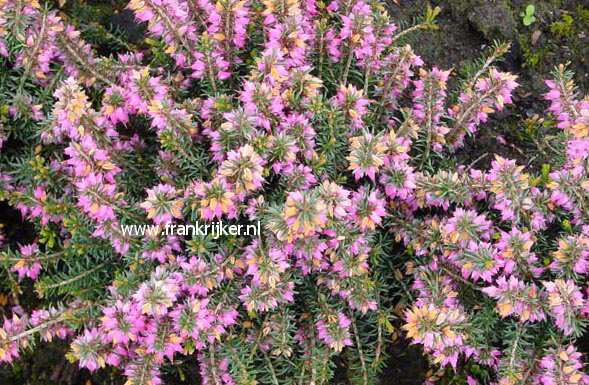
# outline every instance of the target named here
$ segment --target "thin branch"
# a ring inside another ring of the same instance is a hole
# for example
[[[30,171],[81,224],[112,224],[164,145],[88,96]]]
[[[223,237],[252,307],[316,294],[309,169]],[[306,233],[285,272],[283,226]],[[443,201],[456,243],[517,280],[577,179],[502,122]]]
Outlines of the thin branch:
[[[10,342],[12,342],[16,341],[33,334],[46,328],[50,326],[60,322],[64,320],[64,316],[62,313],[61,315],[57,317],[33,328],[29,329],[10,338]]]
[[[266,351],[263,351],[263,354],[266,362],[270,371],[270,372],[274,385],[279,385],[279,381],[278,380],[273,366],[270,360]]]
[[[113,258],[110,258],[102,263],[76,276],[70,278],[64,281],[45,286],[41,286],[38,290],[44,291],[68,285],[74,282],[86,277],[99,270],[111,262]]]
[[[92,68],[87,62],[87,60],[83,59],[69,43],[67,39],[60,35],[60,39],[62,44],[70,55],[77,61],[79,65],[87,71],[93,76],[97,79],[107,84],[112,87],[116,87],[116,84],[106,77]]]
[[[357,327],[353,314],[350,314],[352,324],[356,342],[356,346],[358,350],[358,353],[360,360],[362,368],[363,383],[364,385],[368,385],[368,376],[365,359]]]

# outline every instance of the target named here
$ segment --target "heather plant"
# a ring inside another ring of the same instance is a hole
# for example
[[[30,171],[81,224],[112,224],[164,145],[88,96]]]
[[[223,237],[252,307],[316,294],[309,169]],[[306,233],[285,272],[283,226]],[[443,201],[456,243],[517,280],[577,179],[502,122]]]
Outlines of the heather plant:
[[[487,171],[453,161],[453,156],[490,116],[511,104],[518,77],[494,66],[510,46],[498,43],[461,76],[425,63],[404,40],[408,34],[434,28],[439,9],[431,9],[411,27],[396,26],[382,1],[334,1],[130,0],[128,7],[147,32],[146,44],[134,48],[115,39],[112,56],[102,56],[84,39],[94,33],[38,1],[0,0],[0,55],[3,62],[0,197],[34,226],[34,236],[25,242],[1,238],[2,289],[17,300],[0,327],[0,362],[13,363],[28,349],[60,338],[69,341],[68,359],[91,371],[112,367],[131,384],[162,384],[162,373],[192,358],[198,365],[203,384],[328,384],[336,373],[354,384],[374,384],[386,363],[390,342],[401,334],[422,348],[435,369],[426,381],[433,384],[448,371],[467,384],[589,384],[581,343],[589,314],[588,289],[589,100],[580,96],[564,66],[558,67],[547,84],[545,125],[553,130],[551,162],[536,176],[515,161],[497,155]],[[259,220],[263,231],[255,236],[179,234],[160,231],[165,225],[221,221],[239,226]],[[122,230],[129,224],[154,224],[156,230],[134,235]],[[18,298],[35,298],[34,306],[18,305]]]

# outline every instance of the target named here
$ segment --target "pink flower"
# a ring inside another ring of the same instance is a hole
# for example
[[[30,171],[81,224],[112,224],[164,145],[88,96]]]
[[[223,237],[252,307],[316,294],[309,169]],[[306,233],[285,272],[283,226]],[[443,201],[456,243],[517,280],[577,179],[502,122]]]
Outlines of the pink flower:
[[[501,276],[496,281],[496,286],[487,287],[482,289],[486,294],[498,300],[496,308],[502,318],[515,314],[523,322],[535,322],[545,320],[546,316],[542,310],[542,305],[545,299],[539,295],[538,287],[533,284],[527,284],[520,280],[516,276],[511,276],[508,281],[505,276]]]
[[[18,260],[13,266],[10,270],[18,273],[20,280],[26,277],[36,280],[42,268],[38,258],[40,255],[37,243],[31,243],[33,244],[25,245],[20,247],[20,255]]]
[[[175,199],[179,197],[179,192],[172,186],[168,184],[160,184],[152,188],[147,190],[148,195],[146,200],[139,205],[148,213],[148,218],[152,219],[157,224],[164,224],[172,221],[173,218],[182,219],[183,216],[181,211],[185,203],[180,199]]]
[[[245,261],[248,267],[246,274],[252,276],[252,283],[256,286],[261,287],[266,286],[275,287],[280,280],[281,276],[290,265],[287,261],[287,257],[285,253],[279,249],[273,247],[269,248],[265,247],[256,239],[252,244],[245,249]]]
[[[265,162],[254,150],[252,146],[248,144],[235,151],[230,151],[227,155],[227,159],[221,165],[219,169],[219,174],[227,183],[232,185],[237,196],[242,200],[245,195],[262,187],[264,180],[263,175],[263,166]]]
[[[343,112],[347,119],[349,119],[354,129],[362,128],[364,125],[362,118],[368,111],[366,107],[370,104],[369,100],[364,98],[363,91],[358,89],[352,85],[345,86],[344,84],[341,84],[336,96],[331,103]]]
[[[337,352],[341,352],[345,346],[352,346],[353,344],[349,330],[349,326],[351,325],[351,321],[342,313],[338,311],[337,315],[332,314],[322,315],[319,321],[316,322],[317,332],[317,337],[325,342],[329,346]]]
[[[84,367],[91,371],[105,367],[106,363],[106,358],[104,352],[106,345],[98,329],[94,328],[93,329],[87,330],[72,343],[71,347],[74,355],[79,361],[80,367]]]
[[[555,319],[557,327],[562,330],[565,336],[572,335],[578,335],[578,330],[580,319],[580,315],[586,305],[585,300],[582,293],[572,280],[565,281],[561,279],[557,279],[552,282],[542,282],[548,293],[548,304],[550,313]]]
[[[386,153],[389,149],[385,140],[380,136],[374,136],[368,132],[363,135],[350,138],[351,146],[350,155],[346,158],[349,163],[348,170],[352,170],[356,181],[366,175],[373,181],[380,167],[384,165]]]
[[[364,231],[368,230],[373,231],[382,223],[382,218],[388,216],[385,207],[386,207],[386,203],[382,196],[381,192],[377,189],[371,190],[362,186],[358,191],[353,193],[352,197],[353,205],[348,209],[357,226]]]
[[[575,346],[571,344],[567,348],[563,347],[553,348],[547,351],[541,361],[540,366],[542,370],[540,377],[540,381],[544,385],[574,384],[585,385],[589,384],[589,378],[584,369],[585,365],[582,360],[582,353],[578,352]]]
[[[198,205],[201,218],[207,220],[211,220],[215,218],[220,219],[224,214],[230,218],[235,217],[236,213],[235,199],[235,195],[229,184],[223,179],[216,178],[207,183],[201,181],[192,183],[191,189],[189,197],[193,196],[197,198],[193,205]]]
[[[162,280],[154,278],[151,280],[142,284],[137,292],[133,296],[141,310],[141,314],[147,314],[153,316],[165,315],[176,300],[178,289],[178,285],[169,278]]]
[[[75,184],[79,192],[78,199],[78,205],[87,213],[89,217],[100,222],[108,220],[117,220],[114,213],[115,201],[114,203],[116,186],[105,182],[102,175],[91,172],[86,177]]]

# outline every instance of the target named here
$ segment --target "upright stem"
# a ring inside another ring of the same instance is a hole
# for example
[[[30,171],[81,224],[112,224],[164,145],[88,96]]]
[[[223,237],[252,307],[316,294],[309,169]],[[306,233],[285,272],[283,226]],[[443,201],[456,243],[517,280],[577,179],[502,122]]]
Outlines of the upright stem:
[[[350,50],[346,64],[346,66],[342,78],[343,76],[343,84],[347,84],[347,80],[353,57],[354,53],[353,52],[354,43],[350,45]]]
[[[213,72],[212,61],[209,54],[208,56],[207,54],[208,68],[209,76],[213,90],[214,93],[217,94],[217,88],[216,84],[215,73]]]
[[[426,119],[425,125],[426,131],[426,143],[423,155],[420,164],[420,168],[424,165],[429,156],[430,152],[432,136],[433,134],[432,130],[433,126],[433,101],[435,97],[430,81],[426,79],[426,88],[424,94],[426,101],[425,105],[426,107],[425,113]]]
[[[263,350],[263,354],[266,362],[270,371],[272,379],[274,385],[279,385],[279,382],[277,378],[276,373],[273,366],[271,361],[268,356],[268,354],[264,351]]]
[[[371,67],[369,62],[366,66],[364,80],[364,86],[363,91],[365,96],[368,97],[368,94],[369,78]]]
[[[319,79],[322,79],[323,68],[324,56],[323,49],[324,51],[324,35],[322,30],[319,43],[319,68],[318,73]]]
[[[350,315],[354,333],[356,342],[356,346],[358,350],[358,354],[361,362],[362,370],[363,381],[363,385],[368,385],[368,378],[366,365],[363,351],[358,331],[357,326],[355,320],[355,318],[352,314]]]
[[[60,35],[60,39],[67,52],[72,56],[79,65],[97,79],[107,84],[112,87],[116,87],[116,84],[90,66],[85,59],[81,57],[78,53],[70,44],[67,38]]]
[[[215,355],[214,350],[214,346],[211,346],[209,350],[210,364],[213,381],[215,385],[219,385],[220,384],[217,372],[217,367]]]
[[[380,123],[381,117],[384,107],[386,103],[386,99],[391,87],[392,87],[394,82],[397,77],[400,68],[402,68],[402,65],[406,58],[406,49],[399,58],[399,62],[395,69],[390,73],[388,78],[383,88],[375,115],[374,121]]]
[[[513,344],[510,355],[509,367],[512,369],[515,363],[515,358],[517,350],[522,333],[523,327],[522,323],[518,322],[518,324],[516,334],[516,338]]]

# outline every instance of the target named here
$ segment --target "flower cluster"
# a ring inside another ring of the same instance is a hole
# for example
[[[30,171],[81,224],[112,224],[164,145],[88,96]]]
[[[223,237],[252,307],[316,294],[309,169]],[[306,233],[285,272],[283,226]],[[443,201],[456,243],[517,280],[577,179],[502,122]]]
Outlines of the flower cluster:
[[[575,347],[571,345],[565,348],[557,349],[550,349],[542,359],[541,363],[542,373],[540,376],[540,383],[544,385],[571,384],[589,384],[589,376],[583,372],[584,365],[580,359],[582,354],[576,351]]]
[[[490,384],[562,384],[585,383],[587,379],[583,371],[582,354],[575,343],[586,331],[586,318],[589,305],[585,288],[587,281],[587,214],[583,206],[586,198],[586,153],[579,151],[586,103],[580,100],[569,73],[561,66],[554,71],[554,80],[546,82],[550,89],[545,97],[551,104],[547,114],[553,114],[564,134],[561,143],[566,149],[553,172],[544,171],[544,181],[524,172],[524,168],[515,161],[496,156],[488,171],[460,168],[454,173],[444,172],[416,174],[414,191],[418,195],[417,207],[422,210],[433,209],[430,215],[413,217],[409,222],[404,215],[395,215],[393,220],[398,236],[417,255],[409,270],[415,280],[413,288],[418,290],[418,297],[412,309],[406,311],[405,329],[413,342],[421,344],[436,359],[449,346],[448,342],[431,343],[444,336],[442,327],[448,318],[444,313],[446,307],[464,312],[464,316],[454,328],[464,328],[466,336],[455,348],[467,360],[490,368],[497,374]],[[508,88],[513,86],[509,77],[492,72],[491,80],[475,82],[477,90],[487,92],[504,81]],[[492,313],[510,326],[496,334],[484,326]],[[502,108],[503,95],[493,104],[483,108]],[[540,330],[550,330],[548,339],[535,334]],[[468,378],[469,383],[479,383],[472,373]],[[444,365],[448,363],[456,367],[456,360],[450,362],[437,359]],[[553,231],[560,224],[562,231]],[[477,119],[487,119],[484,114]]]
[[[415,305],[412,309],[407,311],[406,316],[406,323],[402,328],[407,331],[407,336],[413,339],[415,343],[419,343],[423,344],[425,350],[433,355],[435,362],[443,365],[450,364],[456,367],[459,354],[467,337],[465,330],[467,326],[466,322],[467,318],[459,309],[452,309],[444,307],[438,307],[431,303],[428,305],[424,304],[420,306]]]
[[[318,332],[318,338],[324,341],[328,345],[339,353],[344,347],[353,345],[352,341],[350,338],[349,328],[351,321],[342,313],[338,313],[337,316],[330,314],[324,317],[319,318],[316,325]]]
[[[557,131],[551,147],[564,149],[539,175],[515,161],[498,155],[483,170],[446,160],[496,112],[513,104],[517,77],[492,65],[509,47],[499,43],[462,78],[423,62],[410,46],[397,44],[407,34],[434,27],[439,9],[429,9],[416,25],[400,32],[382,1],[131,0],[127,6],[148,34],[144,44],[132,45],[115,35],[91,36],[98,48],[115,47],[112,56],[103,56],[82,38],[90,35],[81,19],[68,24],[64,16],[34,1],[0,0],[0,52],[9,78],[0,93],[15,96],[0,122],[0,144],[10,141],[9,156],[0,158],[0,199],[19,211],[32,229],[23,241],[10,232],[0,234],[0,262],[7,277],[0,290],[16,298],[34,285],[35,306],[25,309],[12,302],[0,330],[0,361],[11,363],[38,340],[48,344],[55,338],[70,340],[69,357],[91,372],[113,365],[133,384],[158,384],[185,356],[197,360],[203,384],[330,384],[336,362],[349,362],[346,383],[377,384],[389,346],[400,334],[422,347],[432,366],[451,367],[470,384],[589,384],[584,371],[582,343],[589,312],[587,282],[589,251],[589,102],[580,96],[564,66],[557,69],[548,85],[549,114]],[[158,232],[162,225],[195,223],[211,226],[221,221],[239,227],[258,220],[263,233],[202,235]],[[121,230],[132,223],[153,225],[147,232],[132,235]]]

